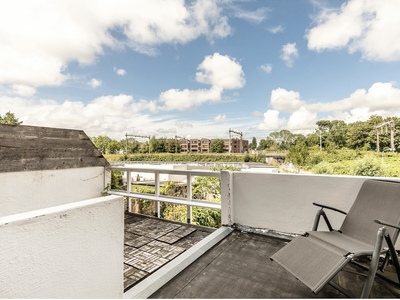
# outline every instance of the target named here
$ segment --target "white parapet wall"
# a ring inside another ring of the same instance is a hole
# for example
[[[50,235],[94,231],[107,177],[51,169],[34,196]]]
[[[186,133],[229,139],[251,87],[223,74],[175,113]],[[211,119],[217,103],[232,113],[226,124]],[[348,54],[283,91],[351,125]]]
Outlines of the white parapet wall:
[[[0,298],[123,298],[123,261],[124,225],[123,198],[116,196],[108,196],[4,217],[0,217]]]
[[[72,169],[50,170],[0,173],[0,188],[1,192],[0,203],[0,217],[58,205],[60,205],[91,198],[99,197],[104,188],[110,181],[110,172],[103,167],[86,167]]]
[[[276,231],[291,234],[301,234],[312,229],[313,222],[318,208],[311,203],[315,202],[324,204],[347,212],[352,205],[362,184],[368,177],[340,176],[312,175],[249,173],[223,171],[221,175],[222,211],[222,224],[229,224],[236,223],[245,226]],[[344,215],[333,211],[325,210],[334,228],[338,229],[343,221]],[[322,230],[327,228],[322,219],[320,225]]]

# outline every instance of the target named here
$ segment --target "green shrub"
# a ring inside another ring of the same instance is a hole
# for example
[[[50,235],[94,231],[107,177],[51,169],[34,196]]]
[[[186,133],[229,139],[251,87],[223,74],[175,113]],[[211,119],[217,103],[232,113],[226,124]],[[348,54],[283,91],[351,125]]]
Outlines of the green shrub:
[[[373,155],[366,155],[365,157],[354,162],[351,168],[351,174],[357,176],[384,176],[384,169],[383,169],[381,161],[378,159]]]
[[[314,167],[312,170],[313,173],[316,174],[334,174],[334,168],[327,162],[323,161],[314,166]]]

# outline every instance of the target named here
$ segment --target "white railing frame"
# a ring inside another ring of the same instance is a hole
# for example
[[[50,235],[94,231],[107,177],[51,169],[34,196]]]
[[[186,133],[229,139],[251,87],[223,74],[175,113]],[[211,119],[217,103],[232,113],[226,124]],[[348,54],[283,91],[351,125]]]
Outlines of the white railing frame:
[[[187,206],[187,223],[192,224],[192,206],[216,209],[221,210],[221,203],[205,200],[192,199],[193,196],[192,191],[192,177],[197,176],[214,177],[221,178],[221,173],[216,171],[188,170],[177,170],[145,168],[125,167],[117,166],[112,166],[109,170],[114,171],[127,172],[127,190],[111,190],[107,193],[111,195],[127,196],[129,206],[128,210],[131,211],[132,202],[132,198],[138,198],[148,200],[155,202],[155,216],[159,218],[160,216],[160,203],[162,202],[185,205]],[[187,194],[186,198],[160,195],[160,174],[186,175],[187,181]],[[132,172],[141,173],[150,173],[154,174],[155,188],[155,194],[139,193],[133,193],[131,189],[132,179]]]

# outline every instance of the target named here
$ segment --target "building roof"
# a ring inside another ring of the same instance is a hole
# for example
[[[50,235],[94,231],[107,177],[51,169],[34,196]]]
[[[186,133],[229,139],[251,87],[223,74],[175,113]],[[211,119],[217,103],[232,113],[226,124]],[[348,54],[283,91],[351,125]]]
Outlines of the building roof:
[[[65,169],[98,166],[109,166],[108,162],[93,144],[87,135],[81,130],[62,129],[20,125],[8,125],[0,124],[0,172],[10,172],[29,171],[46,170]]]

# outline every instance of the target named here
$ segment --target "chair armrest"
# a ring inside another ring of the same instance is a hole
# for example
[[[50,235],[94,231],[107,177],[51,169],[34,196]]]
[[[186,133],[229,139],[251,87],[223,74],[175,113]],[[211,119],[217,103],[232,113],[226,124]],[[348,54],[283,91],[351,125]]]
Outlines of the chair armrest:
[[[400,230],[400,226],[399,226],[389,223],[388,222],[376,219],[375,218],[374,222],[379,224],[382,225],[398,229]]]
[[[328,206],[320,204],[313,202],[313,205],[323,208],[329,209],[343,214],[347,215],[347,213],[341,210]]]

